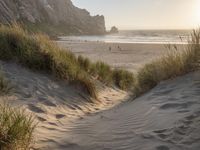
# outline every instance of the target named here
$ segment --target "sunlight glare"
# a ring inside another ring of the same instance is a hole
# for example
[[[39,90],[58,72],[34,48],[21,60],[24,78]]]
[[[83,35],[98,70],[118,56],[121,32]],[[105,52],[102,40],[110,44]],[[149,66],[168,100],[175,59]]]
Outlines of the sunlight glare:
[[[195,17],[196,21],[197,24],[200,25],[200,1],[198,0],[197,0],[196,5]]]

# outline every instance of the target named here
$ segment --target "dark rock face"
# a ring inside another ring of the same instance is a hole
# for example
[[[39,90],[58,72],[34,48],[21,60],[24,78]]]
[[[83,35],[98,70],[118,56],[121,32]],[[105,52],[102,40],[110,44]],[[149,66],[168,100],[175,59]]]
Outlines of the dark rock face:
[[[17,21],[23,22],[28,24],[34,28],[40,27],[41,29],[46,27],[52,30],[57,28],[62,33],[69,32],[77,34],[105,34],[105,23],[104,16],[91,16],[87,10],[78,8],[74,6],[71,0],[0,0],[0,22],[5,24]]]

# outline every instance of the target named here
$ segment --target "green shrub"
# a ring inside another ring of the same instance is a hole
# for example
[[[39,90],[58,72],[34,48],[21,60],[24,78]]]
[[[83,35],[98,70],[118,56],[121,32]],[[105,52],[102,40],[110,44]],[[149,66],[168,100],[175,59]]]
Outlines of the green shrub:
[[[24,111],[19,109],[20,108],[12,108],[8,105],[0,105],[0,149],[3,150],[29,150],[33,140],[33,132],[36,126],[34,123],[34,120],[32,116],[30,115],[25,114],[25,112]]]

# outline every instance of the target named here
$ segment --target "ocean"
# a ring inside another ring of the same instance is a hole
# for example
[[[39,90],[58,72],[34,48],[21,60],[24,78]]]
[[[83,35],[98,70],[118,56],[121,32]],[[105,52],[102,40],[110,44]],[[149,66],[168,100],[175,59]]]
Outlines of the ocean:
[[[110,43],[134,43],[161,44],[186,44],[188,39],[191,32],[191,30],[126,30],[122,31],[119,31],[119,33],[115,34],[102,35],[96,36],[62,36],[61,35],[60,40],[69,41],[96,41]]]

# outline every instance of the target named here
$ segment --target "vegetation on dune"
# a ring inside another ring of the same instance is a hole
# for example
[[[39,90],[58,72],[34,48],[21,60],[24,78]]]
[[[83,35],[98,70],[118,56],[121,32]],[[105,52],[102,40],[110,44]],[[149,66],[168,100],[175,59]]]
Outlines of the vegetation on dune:
[[[5,105],[0,105],[0,149],[3,150],[29,150],[33,140],[33,132],[35,128],[34,119],[31,115],[27,115],[24,111],[19,109],[20,108],[12,108],[8,105],[4,104]]]
[[[170,79],[196,70],[199,68],[200,60],[200,31],[198,30],[194,30],[191,36],[191,41],[190,39],[187,46],[186,44],[186,49],[182,50],[178,50],[176,46],[175,45],[173,49],[171,48],[170,47],[170,51],[165,55],[157,60],[145,65],[144,67],[140,69],[137,75],[137,80],[135,84],[134,95],[138,96],[146,92],[154,87],[160,82],[164,80]]]
[[[78,60],[80,64],[85,70],[86,71],[91,75],[95,77],[100,81],[108,85],[112,85],[113,84],[120,88],[120,89],[125,90],[130,90],[134,85],[134,77],[133,73],[130,72],[122,69],[113,69],[108,65],[106,63],[102,62],[99,61],[95,63],[91,63],[89,59],[87,58],[83,58],[81,55],[80,57],[79,55]]]
[[[88,58],[84,58],[81,56],[77,57],[71,52],[61,48],[54,42],[50,40],[48,36],[41,34],[30,34],[18,25],[14,24],[8,27],[9,26],[0,25],[0,60],[11,60],[21,64],[35,70],[44,71],[54,75],[59,78],[74,82],[75,81],[79,81],[87,90],[88,94],[96,98],[97,96],[95,86],[92,79],[91,81],[91,76],[95,76],[99,80],[107,84],[116,84],[119,88],[124,89],[130,89],[131,86],[133,86],[133,74],[126,71],[124,71],[120,75],[116,73],[117,71],[112,69],[106,64],[102,62],[93,63],[92,64]],[[128,81],[132,80],[128,86],[126,77],[129,77]],[[120,70],[117,72],[122,72]]]
[[[132,73],[129,72],[125,70],[119,70],[115,69],[113,75],[114,80],[116,85],[120,87],[121,87],[121,89],[125,90],[129,90],[133,87],[135,83],[135,79]]]

